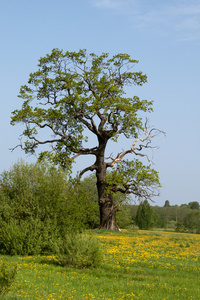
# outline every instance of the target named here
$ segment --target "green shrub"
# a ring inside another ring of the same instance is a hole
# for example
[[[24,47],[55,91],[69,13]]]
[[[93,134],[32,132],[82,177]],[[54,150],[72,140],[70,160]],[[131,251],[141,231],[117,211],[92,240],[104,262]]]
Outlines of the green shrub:
[[[127,229],[128,228],[133,227],[134,223],[131,213],[130,205],[124,204],[122,205],[121,205],[120,209],[117,213],[116,217],[117,223],[119,227],[119,228],[123,229]]]
[[[12,255],[28,255],[52,253],[59,242],[65,235],[67,231],[78,231],[90,227],[95,227],[97,223],[96,219],[93,217],[99,205],[91,198],[92,192],[87,188],[83,188],[83,184],[76,186],[73,181],[69,180],[63,169],[47,164],[46,162],[33,164],[28,165],[22,161],[16,164],[8,171],[4,171],[0,176],[0,183],[2,187],[0,190],[0,253]]]
[[[1,297],[8,293],[12,285],[16,278],[17,272],[17,266],[13,266],[11,269],[10,266],[5,263],[3,263],[0,267],[0,295]]]
[[[71,266],[77,268],[95,268],[99,266],[102,262],[103,260],[103,250],[101,244],[97,238],[92,237],[83,235],[84,234],[76,233],[71,233],[73,234],[68,234],[63,241],[58,255],[58,259],[59,263],[63,266]]]
[[[20,225],[15,219],[11,219],[10,223],[1,222],[0,235],[0,245],[1,253],[11,255],[34,255],[38,254],[51,253],[55,247],[56,239],[57,239],[56,234],[56,230],[52,224],[47,222],[42,222],[38,219],[34,219],[28,218],[30,219],[20,221]]]
[[[184,230],[184,226],[182,222],[181,221],[177,221],[175,225],[175,231],[178,232],[183,232]]]

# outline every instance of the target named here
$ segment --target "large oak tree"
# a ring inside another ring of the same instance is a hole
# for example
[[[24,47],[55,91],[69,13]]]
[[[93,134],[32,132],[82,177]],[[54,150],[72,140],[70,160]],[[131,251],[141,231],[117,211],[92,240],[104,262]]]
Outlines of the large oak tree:
[[[19,97],[23,99],[22,109],[13,111],[11,124],[22,123],[26,126],[20,138],[20,143],[15,147],[20,147],[27,153],[33,154],[39,146],[50,144],[49,148],[45,147],[39,154],[39,159],[47,159],[66,168],[71,168],[73,161],[79,156],[91,155],[95,158],[93,163],[79,172],[79,180],[87,171],[94,171],[96,175],[96,180],[100,212],[100,228],[106,228],[115,230],[119,229],[115,218],[118,205],[113,199],[113,194],[117,193],[128,194],[133,194],[144,199],[149,199],[159,193],[157,189],[160,185],[158,174],[151,166],[145,166],[136,157],[148,157],[146,152],[147,148],[151,148],[151,141],[160,131],[154,128],[149,128],[148,123],[142,116],[146,112],[152,112],[152,101],[140,100],[138,96],[127,97],[125,87],[142,86],[147,80],[147,76],[141,72],[132,70],[139,61],[131,59],[128,54],[118,54],[110,58],[106,52],[99,56],[92,53],[88,55],[85,49],[78,52],[64,52],[58,49],[53,49],[51,54],[39,59],[38,71],[31,73],[27,84],[21,87]],[[92,147],[87,146],[87,131],[96,137],[96,145]],[[126,149],[118,142],[121,136],[130,140],[130,146]],[[107,144],[114,142],[114,153],[106,156]]]

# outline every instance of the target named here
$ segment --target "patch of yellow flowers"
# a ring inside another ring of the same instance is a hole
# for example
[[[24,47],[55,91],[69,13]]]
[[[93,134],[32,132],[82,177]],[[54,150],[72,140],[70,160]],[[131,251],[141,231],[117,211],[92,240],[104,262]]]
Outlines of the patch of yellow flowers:
[[[187,268],[187,262],[196,261],[200,259],[200,236],[193,234],[182,234],[173,232],[151,231],[139,231],[131,236],[110,234],[111,235],[100,235],[99,237],[103,243],[106,249],[105,258],[109,264],[109,256],[113,257],[117,266],[123,265],[123,267],[138,266],[151,263],[151,267],[154,266],[164,268],[173,269],[177,267],[177,263],[180,263],[179,267]],[[194,264],[193,268],[196,269]],[[126,230],[122,231],[126,233]],[[190,271],[191,269],[191,263],[190,265]]]
[[[155,231],[136,231],[128,232],[122,229],[122,234],[113,232],[99,234],[93,233],[99,238],[102,243],[104,251],[104,263],[103,267],[110,268],[119,274],[120,269],[132,270],[136,270],[138,275],[137,280],[146,276],[143,272],[144,268],[153,270],[156,269],[177,270],[200,271],[196,263],[200,258],[200,235],[190,234],[182,234],[173,232]],[[40,257],[35,256],[31,257],[17,257],[18,273],[18,279],[15,285],[15,295],[17,298],[30,299],[45,299],[50,300],[63,299],[111,299],[143,299],[139,296],[135,296],[133,291],[129,289],[129,292],[115,292],[115,296],[111,298],[106,296],[104,290],[100,291],[94,295],[96,288],[101,283],[98,274],[89,276],[87,272],[70,269],[68,270],[58,266],[55,267],[56,257],[52,256]],[[155,283],[139,281],[137,283],[142,285],[147,289],[154,288]],[[79,284],[79,293],[80,297],[77,298],[77,281]],[[167,288],[163,283],[162,288]],[[87,289],[84,287],[87,282]],[[191,296],[189,299],[196,299]]]

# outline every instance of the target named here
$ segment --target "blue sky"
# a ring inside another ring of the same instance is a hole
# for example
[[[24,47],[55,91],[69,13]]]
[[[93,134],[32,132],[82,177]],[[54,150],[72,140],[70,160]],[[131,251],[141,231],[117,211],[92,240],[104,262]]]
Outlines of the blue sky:
[[[22,124],[14,127],[10,125],[10,117],[13,110],[21,107],[21,100],[17,98],[20,86],[26,83],[30,72],[36,71],[38,59],[50,52],[54,48],[60,48],[65,50],[74,51],[84,48],[91,52],[99,54],[106,51],[112,55],[122,52],[130,54],[132,58],[139,60],[138,68],[148,75],[148,83],[142,87],[128,91],[142,99],[154,99],[154,112],[148,116],[152,125],[166,132],[166,137],[160,136],[155,142],[160,148],[153,153],[154,168],[159,171],[162,186],[160,197],[155,199],[155,204],[163,206],[166,199],[172,204],[180,204],[195,201],[200,202],[199,188],[200,176],[200,140],[199,136],[200,124],[200,0],[100,0],[54,0],[0,0],[0,74],[1,104],[0,116],[1,142],[0,155],[1,153],[0,172],[9,169],[20,157],[29,162],[35,161],[37,157],[28,157],[18,149],[12,152],[8,149],[17,144],[19,135],[23,129]],[[79,160],[74,169],[85,165]]]

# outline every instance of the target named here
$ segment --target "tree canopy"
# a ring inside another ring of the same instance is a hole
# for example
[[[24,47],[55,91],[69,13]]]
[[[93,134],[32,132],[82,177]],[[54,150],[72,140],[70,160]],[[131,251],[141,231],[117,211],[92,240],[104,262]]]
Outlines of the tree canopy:
[[[30,74],[28,84],[21,87],[19,96],[23,101],[22,108],[13,112],[11,124],[23,123],[25,128],[20,139],[20,143],[15,147],[20,147],[27,153],[35,153],[39,146],[51,145],[48,149],[44,148],[39,154],[39,159],[47,159],[68,169],[72,169],[72,163],[78,156],[93,155],[95,162],[80,171],[79,178],[88,171],[95,171],[96,173],[101,222],[100,228],[119,229],[114,218],[118,207],[112,200],[113,193],[119,192],[125,195],[131,193],[138,197],[150,199],[159,193],[156,189],[160,186],[158,174],[150,165],[146,166],[140,161],[134,158],[130,160],[127,159],[128,155],[133,155],[137,157],[148,157],[145,150],[151,147],[151,141],[160,131],[154,128],[150,128],[147,119],[142,118],[142,113],[153,112],[152,101],[142,100],[137,96],[127,97],[125,86],[141,86],[147,82],[147,76],[140,71],[132,71],[138,61],[133,59],[127,54],[117,54],[110,58],[108,53],[97,55],[93,53],[87,54],[87,50],[81,50],[77,52],[67,52],[57,49],[53,49],[51,54],[39,59],[38,71]],[[115,155],[111,154],[106,158],[105,153],[108,142],[112,141],[117,144],[120,135],[131,140],[128,149],[119,149]],[[91,147],[87,146],[88,132],[96,137],[97,144]],[[106,176],[108,168],[113,171]]]

